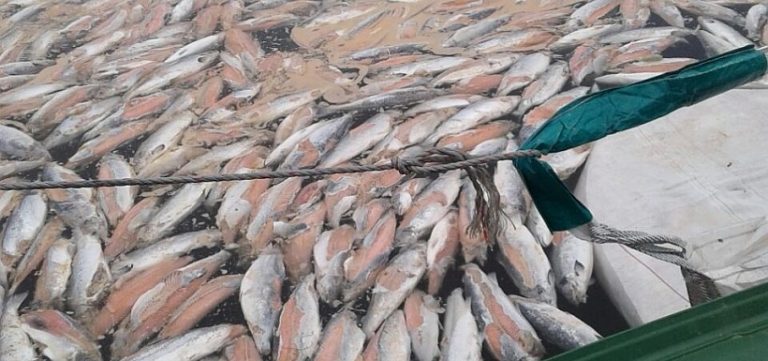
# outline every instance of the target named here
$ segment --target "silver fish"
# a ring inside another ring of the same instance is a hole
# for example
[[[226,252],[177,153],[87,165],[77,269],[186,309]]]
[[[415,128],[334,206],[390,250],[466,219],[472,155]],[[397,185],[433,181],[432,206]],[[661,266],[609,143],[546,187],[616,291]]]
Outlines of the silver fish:
[[[104,257],[99,239],[90,234],[85,234],[75,229],[73,235],[76,251],[72,263],[72,271],[67,294],[67,303],[77,316],[86,319],[97,304],[108,293],[108,287],[112,280],[107,263]]]
[[[12,160],[36,160],[40,159],[47,160],[51,159],[50,155],[43,145],[25,133],[21,131],[11,127],[0,125],[0,157]]]
[[[182,77],[199,72],[211,65],[218,59],[218,52],[213,51],[186,57],[173,62],[164,64],[156,70],[150,76],[127,95],[128,98],[150,94],[166,86],[176,79]]]
[[[462,28],[456,31],[447,39],[442,44],[443,47],[462,47],[467,45],[476,39],[488,33],[505,24],[509,21],[511,16],[506,15],[504,16],[484,19],[474,24]]]
[[[370,305],[364,318],[362,328],[368,337],[372,336],[379,327],[403,302],[407,296],[411,293],[426,271],[425,246],[418,244],[413,247],[405,250],[396,256],[378,276],[372,293]]]
[[[681,28],[685,27],[684,19],[678,8],[672,0],[651,0],[650,5],[651,11],[660,17],[669,25]]]
[[[482,359],[481,355],[482,339],[478,331],[478,327],[474,317],[471,311],[470,302],[464,299],[461,288],[457,288],[450,295],[447,300],[444,322],[444,331],[441,346],[440,361],[478,361]]]
[[[748,38],[755,40],[760,40],[761,32],[765,25],[768,20],[768,4],[761,3],[755,5],[751,7],[747,13],[745,20],[745,29],[746,29]]]
[[[506,95],[514,91],[522,88],[529,84],[546,71],[549,66],[551,59],[550,54],[540,52],[523,56],[514,63],[505,73],[500,83],[496,93],[497,96]]]
[[[477,101],[464,108],[441,124],[424,142],[428,144],[432,144],[436,143],[444,136],[458,133],[475,127],[508,114],[517,107],[520,102],[520,97],[516,96],[505,96],[500,97],[485,99]]]
[[[416,198],[411,207],[406,213],[398,226],[396,236],[397,244],[400,246],[411,244],[422,238],[427,236],[437,222],[449,211],[451,206],[457,198],[461,187],[461,172],[456,170],[444,173],[439,177],[426,189]]]
[[[693,35],[694,30],[684,29],[672,26],[667,27],[656,27],[636,29],[627,30],[620,32],[601,36],[598,41],[605,44],[620,43],[625,43],[652,38],[675,36],[685,37],[686,36]]]
[[[729,24],[743,28],[745,25],[745,18],[736,11],[710,1],[694,0],[673,0],[675,4],[680,8],[695,15],[711,17],[725,22]]]
[[[434,78],[430,85],[437,87],[448,85],[470,78],[480,75],[496,74],[505,70],[515,63],[520,56],[519,54],[495,54],[483,58],[467,62],[458,66],[447,70]]]
[[[132,159],[132,163],[135,167],[137,171],[141,172],[146,166],[167,152],[173,149],[181,138],[184,132],[194,120],[194,115],[188,112],[183,112],[172,120],[166,123],[150,135],[137,149]]]
[[[161,238],[169,233],[184,219],[197,209],[202,203],[207,193],[214,184],[209,183],[185,184],[171,197],[160,208],[150,220],[148,224],[143,228],[139,236],[140,242],[152,242]]]
[[[93,189],[83,188],[78,189],[48,189],[46,192],[52,208],[67,225],[82,232],[87,233],[94,234],[102,238],[106,238],[108,228],[106,219],[93,202],[94,196]],[[50,163],[44,167],[42,174],[42,179],[48,181],[77,181],[82,180],[75,172],[54,163]]]
[[[355,314],[348,310],[343,310],[331,318],[322,332],[322,337],[317,352],[313,359],[317,361],[354,361],[358,359],[363,350],[365,339],[365,335],[357,325],[357,320]]]
[[[552,242],[553,236],[535,205],[536,204],[531,204],[528,215],[525,221],[525,225],[541,246],[543,248],[549,247]]]
[[[223,32],[199,39],[188,44],[179,49],[179,50],[167,58],[164,62],[169,63],[173,62],[185,57],[199,54],[207,51],[214,50],[219,47],[220,47],[224,39],[224,33]]]
[[[118,222],[133,206],[138,190],[138,186],[123,186],[121,187],[97,188],[97,198],[103,213],[107,218],[108,224],[115,226]],[[100,160],[98,178],[105,179],[135,178],[135,173],[132,168],[123,157],[116,154],[108,154]]]
[[[25,253],[45,223],[48,209],[47,203],[42,192],[34,191],[23,197],[19,205],[10,216],[4,226],[4,231],[2,235],[2,262],[6,266],[13,267],[18,259]]]
[[[623,26],[619,24],[605,24],[603,25],[596,25],[589,28],[581,29],[577,30],[566,35],[551,44],[549,48],[553,51],[559,53],[565,53],[575,48],[589,40],[603,37],[612,34],[617,33],[623,30]]]
[[[418,361],[431,361],[437,358],[439,354],[438,342],[440,325],[438,317],[438,313],[443,311],[439,306],[439,302],[434,298],[419,290],[415,290],[406,299],[403,307],[406,324],[410,337],[411,343],[411,348]]]
[[[35,301],[40,303],[44,307],[55,307],[59,308],[63,306],[63,301],[67,286],[72,270],[72,264],[76,246],[68,239],[60,238],[53,243],[48,250],[41,266],[34,297]]]
[[[121,275],[129,271],[136,274],[153,266],[165,260],[181,256],[188,253],[193,250],[201,248],[212,248],[220,244],[222,239],[220,231],[213,229],[178,234],[158,241],[148,246],[120,256],[111,264],[111,271],[113,275]]]
[[[443,94],[441,90],[428,88],[421,86],[414,86],[416,87],[401,88],[374,95],[353,101],[348,103],[328,106],[321,111],[327,114],[332,113],[382,108],[388,107],[409,105],[433,98]]]
[[[555,276],[556,286],[561,293],[571,304],[578,305],[587,301],[587,292],[592,275],[594,262],[593,247],[592,243],[581,240],[568,233],[560,240],[553,241],[553,247],[550,258]]]
[[[120,97],[112,97],[93,103],[86,103],[82,104],[86,109],[82,112],[77,114],[73,114],[63,119],[58,125],[43,141],[43,145],[48,149],[63,145],[76,139],[95,127],[111,115],[115,114],[115,110],[121,102]]]
[[[702,16],[697,19],[702,28],[725,40],[736,47],[753,46],[753,42],[742,35],[730,26],[718,20]]]
[[[551,305],[537,302],[524,298],[516,296],[510,296],[520,310],[520,311],[533,326],[541,337],[557,346],[563,350],[571,350],[598,341],[602,336],[584,322],[574,316]]]
[[[707,55],[707,56],[711,57],[719,55],[735,49],[738,48],[737,47],[724,39],[707,31],[703,30],[698,30],[696,33],[697,38],[699,39]]]
[[[3,308],[3,313],[0,319],[0,360],[5,361],[33,361],[38,359],[32,343],[22,327],[22,323],[18,312],[21,305],[27,297],[26,292],[8,297]]]
[[[52,83],[40,84],[29,84],[19,87],[7,92],[0,94],[0,105],[9,105],[14,103],[21,102],[35,98],[41,97],[67,88],[69,84],[65,82],[50,82]]]
[[[280,316],[277,333],[278,337],[276,360],[308,360],[313,356],[320,340],[322,328],[319,311],[318,295],[314,287],[315,276],[311,273],[303,279],[296,287],[284,306]]]
[[[517,109],[513,114],[520,116],[534,106],[541,104],[559,92],[567,82],[569,78],[569,69],[567,64],[563,62],[556,62],[551,66],[535,81],[526,87],[524,91],[519,105]]]
[[[38,310],[27,313],[22,316],[22,327],[27,334],[38,343],[44,346],[42,350],[43,355],[52,360],[74,359],[85,361],[97,361],[102,360],[98,347],[81,325],[62,312],[55,310]]]
[[[259,352],[263,355],[269,355],[271,348],[271,341],[282,305],[281,298],[282,284],[286,276],[283,261],[283,257],[278,248],[270,247],[261,253],[257,259],[251,264],[242,281],[239,298],[243,313]]]
[[[407,76],[434,75],[454,67],[460,66],[472,60],[471,58],[456,56],[448,56],[424,60],[413,63],[399,65],[383,71],[384,74],[392,75]]]
[[[398,117],[400,113],[396,111],[386,111],[378,114],[359,126],[350,130],[318,164],[320,168],[336,166],[353,158],[371,148],[389,134],[392,128],[392,124]]]
[[[122,359],[122,361],[186,360],[199,360],[222,349],[229,343],[238,337],[246,333],[246,329],[242,325],[220,324],[219,325],[195,329],[179,336],[155,343],[143,348],[132,355]]]
[[[362,355],[363,360],[370,361],[406,361],[410,360],[411,350],[411,346],[403,312],[400,310],[396,310],[389,316],[375,335],[371,338]]]

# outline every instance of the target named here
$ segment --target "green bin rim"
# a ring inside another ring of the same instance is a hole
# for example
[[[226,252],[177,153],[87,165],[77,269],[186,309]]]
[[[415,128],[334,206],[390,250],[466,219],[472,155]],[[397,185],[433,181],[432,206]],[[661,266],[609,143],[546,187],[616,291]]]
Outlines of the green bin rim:
[[[615,334],[592,344],[548,359],[548,361],[602,361],[635,360],[650,361],[673,360],[684,361],[723,360],[768,360],[768,290],[768,284],[762,284],[668,316],[638,327]]]

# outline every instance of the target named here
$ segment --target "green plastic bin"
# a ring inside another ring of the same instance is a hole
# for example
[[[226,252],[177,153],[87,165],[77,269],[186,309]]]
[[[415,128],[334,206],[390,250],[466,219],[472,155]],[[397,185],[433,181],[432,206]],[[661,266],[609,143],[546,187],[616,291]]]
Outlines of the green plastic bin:
[[[686,361],[716,361],[768,360],[768,283],[743,291],[739,292],[693,308],[611,336],[590,345],[547,359],[551,361],[615,361],[632,360],[655,361],[667,360]]]

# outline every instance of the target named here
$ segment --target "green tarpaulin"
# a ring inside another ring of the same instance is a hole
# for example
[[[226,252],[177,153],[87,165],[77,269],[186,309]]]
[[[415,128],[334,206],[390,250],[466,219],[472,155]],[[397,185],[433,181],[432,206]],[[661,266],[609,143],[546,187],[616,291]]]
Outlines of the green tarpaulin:
[[[677,71],[668,73],[630,85],[594,93],[570,103],[555,114],[521,145],[519,149],[535,149],[547,153],[559,152],[595,141],[608,135],[644,124],[674,111],[679,108],[691,105],[754,80],[765,74],[768,63],[763,53],[749,46],[685,67]],[[534,158],[515,159],[515,164],[525,183],[537,207],[551,230],[556,231],[567,230],[592,221],[592,216],[588,209],[575,198],[547,164]]]

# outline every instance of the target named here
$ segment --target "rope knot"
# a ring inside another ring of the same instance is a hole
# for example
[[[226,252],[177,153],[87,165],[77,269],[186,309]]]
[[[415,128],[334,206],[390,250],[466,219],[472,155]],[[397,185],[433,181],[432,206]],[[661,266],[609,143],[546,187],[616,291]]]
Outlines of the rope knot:
[[[396,156],[391,159],[391,163],[392,167],[402,174],[408,176],[417,175],[425,172],[417,168],[423,166],[423,163],[417,159],[411,158],[401,158]]]

